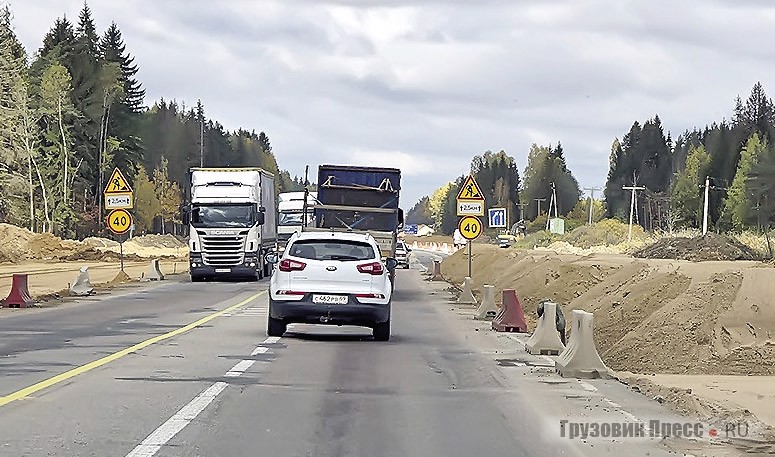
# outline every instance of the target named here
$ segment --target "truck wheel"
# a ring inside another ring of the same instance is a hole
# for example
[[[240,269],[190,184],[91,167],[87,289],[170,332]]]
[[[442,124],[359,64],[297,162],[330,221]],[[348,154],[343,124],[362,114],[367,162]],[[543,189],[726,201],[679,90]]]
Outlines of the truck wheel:
[[[388,341],[390,337],[390,320],[382,323],[375,324],[373,328],[373,336],[375,341]]]
[[[268,336],[276,337],[280,337],[286,332],[287,328],[287,324],[283,321],[279,319],[273,318],[270,316],[268,319],[267,332]]]

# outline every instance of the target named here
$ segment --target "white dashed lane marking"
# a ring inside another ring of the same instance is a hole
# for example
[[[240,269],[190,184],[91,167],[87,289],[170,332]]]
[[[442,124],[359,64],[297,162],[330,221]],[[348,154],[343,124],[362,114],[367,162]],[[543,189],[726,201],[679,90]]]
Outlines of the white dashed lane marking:
[[[229,384],[227,382],[219,381],[210,386],[182,408],[154,431],[129,453],[126,457],[153,457],[164,446],[190,423],[214,401],[216,397],[224,391]],[[223,376],[227,378],[235,378],[240,376],[257,361],[244,359],[236,364]],[[258,346],[251,352],[251,356],[267,353],[269,348]],[[274,344],[280,341],[280,337],[268,337],[262,344]]]

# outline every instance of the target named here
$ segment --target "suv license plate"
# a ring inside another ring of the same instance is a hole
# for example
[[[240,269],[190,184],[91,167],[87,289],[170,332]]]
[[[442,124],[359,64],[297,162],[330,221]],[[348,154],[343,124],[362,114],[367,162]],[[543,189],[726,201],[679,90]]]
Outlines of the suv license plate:
[[[231,269],[229,268],[216,268],[215,271],[217,273],[230,273],[231,271]]]
[[[348,304],[348,297],[343,295],[313,295],[312,299],[313,303],[320,304]]]

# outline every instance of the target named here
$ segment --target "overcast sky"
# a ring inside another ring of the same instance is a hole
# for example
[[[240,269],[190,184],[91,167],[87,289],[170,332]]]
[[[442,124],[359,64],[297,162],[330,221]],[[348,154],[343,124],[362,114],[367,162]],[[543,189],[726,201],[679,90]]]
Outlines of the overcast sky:
[[[643,120],[657,113],[674,137],[687,129],[730,117],[735,96],[745,97],[758,79],[770,93],[775,93],[775,0],[635,0],[336,0],[91,0],[90,4],[100,33],[114,20],[122,30],[128,51],[135,56],[149,105],[160,98],[183,100],[189,106],[202,99],[208,116],[221,122],[227,129],[246,128],[267,131],[280,166],[300,175],[306,164],[345,163],[401,167],[404,175],[402,206],[408,209],[417,199],[466,171],[473,155],[503,149],[516,158],[522,173],[530,145],[562,142],[571,169],[583,187],[605,185],[611,142],[626,133],[634,120]],[[36,51],[56,18],[65,15],[76,22],[82,0],[16,0],[11,3],[16,30],[28,50]]]

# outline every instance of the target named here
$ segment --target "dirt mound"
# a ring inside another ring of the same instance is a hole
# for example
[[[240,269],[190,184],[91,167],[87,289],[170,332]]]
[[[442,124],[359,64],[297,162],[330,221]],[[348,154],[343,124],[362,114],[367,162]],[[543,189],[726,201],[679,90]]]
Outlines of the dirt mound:
[[[181,248],[186,247],[186,243],[180,240],[173,235],[169,234],[161,235],[153,234],[141,236],[132,238],[130,241],[141,247],[156,248]]]
[[[623,254],[590,254],[583,256],[541,251],[506,250],[486,245],[475,245],[473,258],[474,288],[478,296],[484,284],[496,285],[496,298],[504,288],[514,288],[521,299],[530,328],[534,329],[537,303],[542,299],[550,298],[560,303],[569,323],[571,310],[580,309],[595,313],[595,341],[605,362],[614,370],[644,373],[754,375],[775,375],[775,293],[775,268],[757,261],[690,262],[665,259],[637,259]],[[467,273],[467,259],[463,252],[457,252],[443,261],[442,274],[454,284],[460,284]]]
[[[600,246],[606,246],[617,245],[626,241],[628,238],[629,225],[613,219],[604,219],[592,225],[585,225],[577,228],[564,236],[562,240],[573,246],[587,249]],[[645,240],[648,236],[640,225],[633,225],[632,238],[636,240]]]
[[[91,247],[96,248],[109,248],[118,247],[119,243],[113,240],[108,239],[104,238],[94,237],[88,237],[83,240],[83,244],[84,243]]]
[[[705,235],[693,238],[680,237],[672,238],[663,238],[655,243],[633,253],[634,257],[656,259],[668,259],[696,261],[752,260],[761,260],[760,255],[754,250],[734,239],[726,236],[709,233]]]
[[[71,240],[64,240],[49,233],[34,233],[22,228],[7,224],[0,224],[0,262],[9,262],[13,263],[28,260],[101,260],[102,253],[87,244]]]

